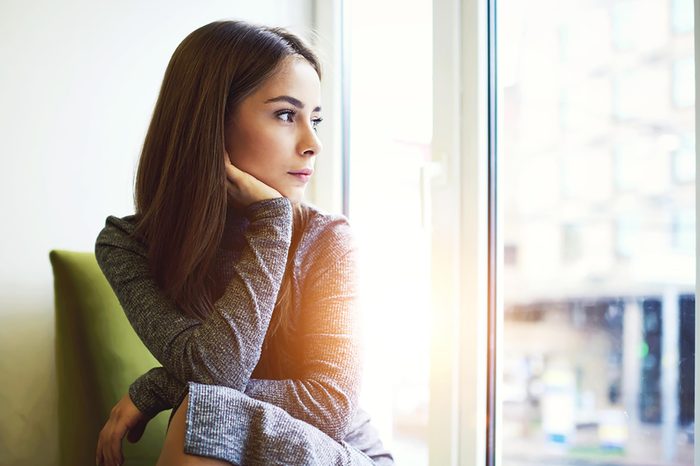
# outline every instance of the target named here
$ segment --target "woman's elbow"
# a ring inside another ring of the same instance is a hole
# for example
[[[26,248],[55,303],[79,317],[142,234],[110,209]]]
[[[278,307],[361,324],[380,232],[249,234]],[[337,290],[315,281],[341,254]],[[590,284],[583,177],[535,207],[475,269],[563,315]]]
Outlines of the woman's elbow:
[[[355,405],[350,398],[344,395],[337,396],[333,407],[325,412],[323,416],[320,416],[320,424],[319,428],[330,437],[339,442],[343,440],[349,432],[355,412]]]

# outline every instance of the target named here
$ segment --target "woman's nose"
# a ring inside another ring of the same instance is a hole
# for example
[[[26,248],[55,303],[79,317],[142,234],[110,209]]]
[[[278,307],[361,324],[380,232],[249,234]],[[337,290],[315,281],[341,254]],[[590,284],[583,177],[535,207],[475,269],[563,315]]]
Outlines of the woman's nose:
[[[302,136],[300,141],[299,152],[300,154],[309,156],[313,155],[317,155],[321,152],[322,148],[322,144],[319,138],[317,133],[309,123],[305,129]]]

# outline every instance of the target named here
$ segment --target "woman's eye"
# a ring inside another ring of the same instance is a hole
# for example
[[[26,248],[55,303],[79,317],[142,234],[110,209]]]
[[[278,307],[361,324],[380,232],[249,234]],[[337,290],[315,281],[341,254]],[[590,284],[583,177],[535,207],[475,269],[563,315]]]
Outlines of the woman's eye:
[[[291,111],[287,111],[281,112],[277,114],[278,118],[280,118],[284,121],[288,122],[292,122],[293,120],[293,116],[295,112]],[[286,117],[288,118],[283,118]]]
[[[296,116],[296,112],[291,110],[287,110],[277,113],[277,117],[283,121],[288,122],[294,122],[294,117]],[[323,121],[323,118],[318,118],[311,120],[312,122],[313,129],[316,130],[318,125]]]

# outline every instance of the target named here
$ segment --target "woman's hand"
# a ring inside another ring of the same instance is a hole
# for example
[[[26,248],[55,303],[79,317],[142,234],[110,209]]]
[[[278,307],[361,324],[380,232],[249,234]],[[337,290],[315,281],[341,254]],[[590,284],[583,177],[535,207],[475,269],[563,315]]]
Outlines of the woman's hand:
[[[141,412],[133,403],[127,393],[112,409],[108,420],[102,429],[98,438],[96,454],[96,464],[99,466],[115,466],[123,464],[122,445],[122,440],[126,433],[129,441],[133,443],[137,442],[141,437],[150,418]]]
[[[235,166],[230,161],[229,154],[225,150],[225,165],[227,180],[227,189],[229,202],[238,207],[245,207],[256,202],[264,200],[282,197],[281,193],[248,173],[241,170]]]

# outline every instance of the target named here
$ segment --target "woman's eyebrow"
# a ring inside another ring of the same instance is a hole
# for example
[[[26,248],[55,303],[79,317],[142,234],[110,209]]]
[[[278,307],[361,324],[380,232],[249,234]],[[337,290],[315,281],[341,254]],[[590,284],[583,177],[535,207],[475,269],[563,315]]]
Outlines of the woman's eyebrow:
[[[297,107],[298,108],[303,109],[304,105],[301,101],[293,97],[286,95],[283,95],[266,100],[265,103],[269,103],[281,101],[285,101]],[[319,112],[321,111],[321,107],[319,106],[312,111]]]

